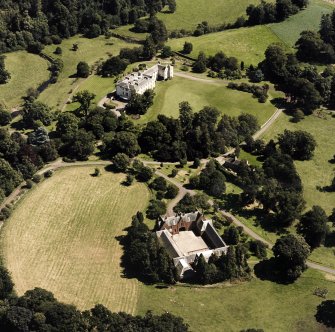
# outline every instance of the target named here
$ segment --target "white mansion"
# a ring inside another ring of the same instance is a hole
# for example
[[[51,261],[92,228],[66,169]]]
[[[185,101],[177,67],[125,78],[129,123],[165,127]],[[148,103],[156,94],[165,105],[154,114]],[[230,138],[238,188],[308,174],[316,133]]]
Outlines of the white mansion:
[[[156,82],[158,80],[165,80],[173,78],[174,70],[173,66],[169,64],[164,65],[159,63],[148,69],[144,71],[133,72],[123,78],[123,80],[117,82],[116,87],[116,93],[118,97],[125,100],[129,100],[134,93],[143,94],[146,90],[155,88]]]

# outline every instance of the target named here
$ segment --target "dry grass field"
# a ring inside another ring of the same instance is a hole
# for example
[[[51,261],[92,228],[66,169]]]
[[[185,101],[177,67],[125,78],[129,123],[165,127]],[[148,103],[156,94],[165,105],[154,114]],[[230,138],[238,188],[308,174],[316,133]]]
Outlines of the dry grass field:
[[[16,290],[19,295],[34,287],[41,287],[53,292],[60,301],[74,304],[81,309],[89,309],[97,303],[102,303],[112,310],[134,313],[136,309],[139,290],[138,280],[123,278],[120,263],[122,249],[115,237],[123,234],[123,229],[130,224],[131,216],[139,210],[144,210],[151,195],[144,184],[136,183],[129,187],[121,186],[124,176],[103,171],[101,177],[93,177],[89,175],[94,171],[94,167],[78,167],[64,169],[56,172],[53,177],[43,182],[35,188],[21,201],[2,232],[2,249],[5,262],[12,275]]]

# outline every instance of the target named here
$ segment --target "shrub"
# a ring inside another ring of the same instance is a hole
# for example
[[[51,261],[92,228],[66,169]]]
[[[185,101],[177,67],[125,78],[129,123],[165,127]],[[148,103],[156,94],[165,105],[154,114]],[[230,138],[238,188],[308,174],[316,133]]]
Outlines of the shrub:
[[[41,175],[37,174],[35,174],[32,179],[33,182],[38,183],[42,180],[42,179]]]
[[[54,172],[51,170],[49,170],[45,172],[44,175],[45,178],[50,178],[52,176]]]
[[[31,189],[33,186],[33,181],[29,179],[26,181],[25,187],[28,189]]]

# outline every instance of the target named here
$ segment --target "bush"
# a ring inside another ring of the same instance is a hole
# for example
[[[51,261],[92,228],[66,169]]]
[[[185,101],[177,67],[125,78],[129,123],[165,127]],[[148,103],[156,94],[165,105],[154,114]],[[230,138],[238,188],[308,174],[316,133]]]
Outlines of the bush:
[[[26,181],[25,187],[28,189],[31,189],[33,186],[33,181],[29,179]]]
[[[124,182],[124,185],[129,186],[131,186],[135,178],[132,174],[127,174],[126,178]]]
[[[35,174],[32,179],[33,182],[38,183],[42,180],[42,179],[41,175],[37,174]]]
[[[62,53],[62,48],[58,46],[58,48],[57,46],[54,52],[54,54],[59,55],[63,54]]]
[[[45,172],[44,175],[45,178],[50,178],[52,176],[54,172],[51,170],[49,170]]]
[[[4,220],[9,218],[12,212],[12,209],[7,207],[4,207],[0,212],[1,216],[3,216]]]

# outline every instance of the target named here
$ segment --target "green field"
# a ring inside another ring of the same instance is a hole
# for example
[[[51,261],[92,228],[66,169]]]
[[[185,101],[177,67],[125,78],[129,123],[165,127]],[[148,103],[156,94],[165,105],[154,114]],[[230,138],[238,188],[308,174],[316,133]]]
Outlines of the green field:
[[[64,52],[61,56],[57,56],[53,53],[55,49],[55,45],[47,46],[45,52],[53,57],[58,57],[64,61],[64,68],[57,83],[50,86],[39,97],[40,100],[57,109],[62,109],[69,97],[70,93],[77,90],[85,80],[74,77],[78,62],[85,61],[91,66],[100,61],[107,58],[110,55],[115,55],[119,54],[120,49],[126,47],[135,47],[137,44],[130,44],[118,39],[114,38],[107,39],[103,36],[93,39],[88,39],[77,36],[64,40],[60,46]],[[97,93],[100,91],[100,85],[102,81],[94,78],[93,81],[99,81],[94,88]],[[71,50],[72,46],[75,42],[79,45],[79,49],[75,52]]]
[[[262,138],[267,141],[271,139],[276,139],[277,135],[284,132],[285,129],[292,130],[304,130],[312,134],[317,142],[317,146],[312,160],[306,161],[295,161],[296,166],[303,183],[304,189],[304,197],[307,203],[307,208],[311,208],[313,205],[318,204],[329,214],[335,206],[335,193],[321,192],[316,187],[324,187],[330,185],[331,181],[334,176],[334,165],[329,162],[334,154],[335,138],[333,134],[335,131],[335,119],[328,116],[324,119],[322,119],[312,115],[307,117],[299,123],[291,123],[288,116],[282,115],[272,126],[270,130]]]
[[[194,30],[199,22],[207,21],[211,25],[219,25],[225,23],[234,23],[238,17],[246,15],[246,8],[251,4],[259,4],[260,0],[241,0],[237,1],[233,0],[219,0],[209,3],[208,0],[177,0],[177,9],[175,13],[171,14],[167,12],[158,13],[158,18],[164,21],[168,30],[175,30],[179,29]]]
[[[294,46],[295,43],[298,39],[301,32],[305,30],[309,30],[318,31],[320,26],[320,21],[323,14],[331,13],[335,6],[327,2],[322,0],[311,0],[307,8],[296,15],[292,16],[283,22],[269,25],[274,34],[275,34],[285,43],[290,46]]]
[[[0,86],[0,102],[5,104],[9,109],[20,105],[21,101],[21,97],[25,95],[28,88],[37,88],[38,86],[49,78],[50,74],[48,70],[48,62],[37,55],[31,54],[24,51],[19,51],[6,54],[5,63],[6,69],[11,73],[11,78],[8,83]]]
[[[249,283],[230,285],[220,285],[204,288],[194,287],[190,288],[180,286],[163,289],[142,285],[138,305],[138,311],[141,315],[150,309],[157,313],[170,312],[182,316],[190,326],[191,331],[234,332],[249,328],[265,329],[263,331],[288,331],[292,332],[313,331],[327,331],[316,322],[314,316],[317,305],[323,300],[312,294],[317,287],[324,287],[328,289],[330,299],[335,298],[335,285],[333,276],[328,276],[330,280],[325,279],[321,273],[309,269],[296,283],[286,286],[276,284],[271,282],[254,279]]]
[[[311,0],[308,8],[280,23],[231,30],[205,35],[198,37],[188,37],[177,39],[171,39],[168,43],[174,51],[178,51],[182,50],[185,41],[191,42],[194,47],[191,56],[196,57],[200,51],[204,51],[208,55],[212,55],[219,51],[223,51],[229,56],[234,56],[248,64],[257,64],[264,59],[264,52],[270,43],[281,43],[287,46],[287,51],[292,51],[291,47],[295,44],[301,32],[309,29],[317,31],[319,27],[321,16],[325,13],[329,13],[334,9],[334,5],[322,0]]]
[[[120,263],[122,248],[115,237],[123,234],[123,229],[130,224],[131,218],[138,210],[144,210],[151,195],[144,184],[136,183],[129,187],[121,186],[125,175],[104,172],[101,166],[102,175],[98,177],[91,176],[94,170],[94,166],[66,168],[56,172],[53,177],[43,182],[29,192],[19,204],[2,231],[2,251],[5,262],[12,275],[17,293],[21,295],[27,290],[36,287],[41,287],[52,291],[60,301],[77,305],[81,309],[87,309],[99,302],[116,311],[135,312],[139,290],[139,281],[123,278]]]
[[[187,41],[193,43],[193,51],[190,56],[196,57],[200,51],[204,51],[208,55],[213,55],[219,51],[223,51],[228,56],[232,56],[236,57],[241,61],[243,60],[248,65],[252,64],[256,65],[264,59],[264,53],[269,44],[274,43],[280,43],[281,39],[275,35],[269,27],[265,26],[255,26],[255,27],[235,29],[205,35],[198,37],[188,37],[177,39],[172,39],[168,41],[168,45],[175,51],[181,51],[186,40]]]
[[[257,99],[253,98],[250,94],[228,89],[225,83],[219,80],[211,80],[211,84],[175,76],[172,80],[158,83],[155,90],[156,96],[154,100],[154,104],[147,114],[143,116],[135,123],[144,123],[155,119],[159,113],[168,116],[178,117],[179,111],[179,103],[183,101],[188,101],[196,112],[206,106],[212,106],[216,107],[223,113],[233,116],[237,116],[244,112],[252,114],[256,116],[261,124],[265,122],[275,111],[275,107],[269,102],[262,104],[258,103]]]

